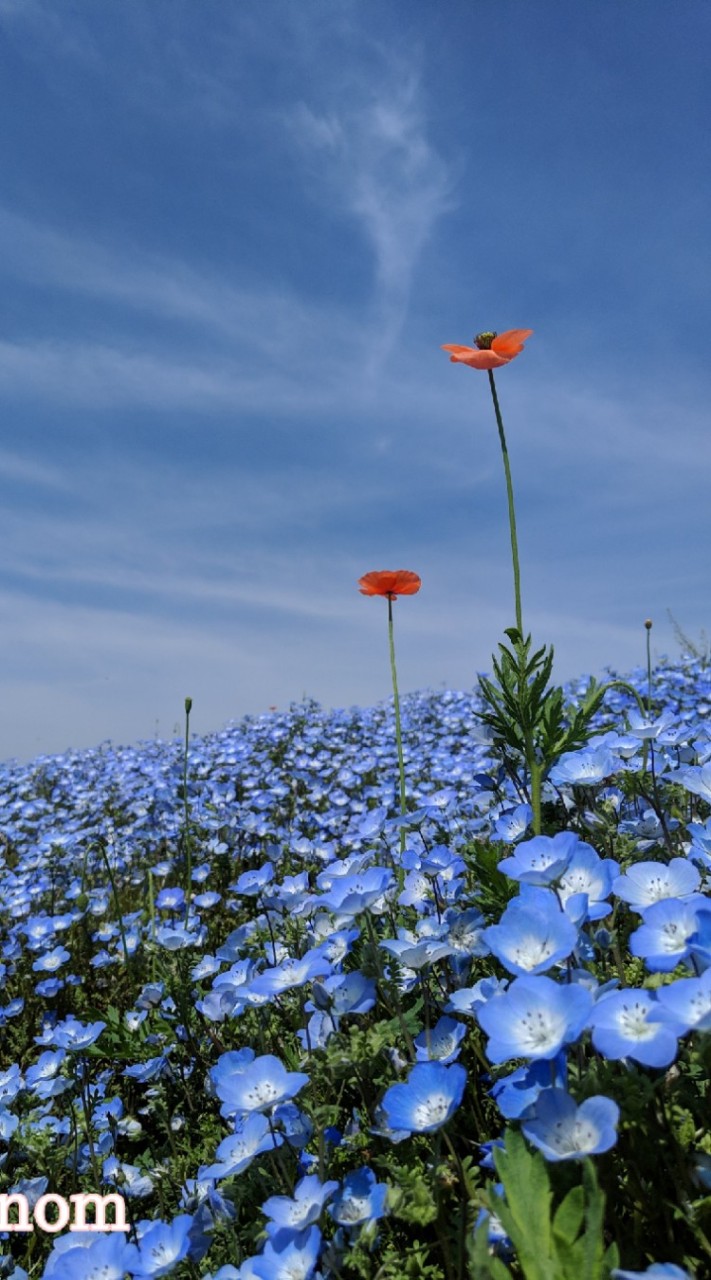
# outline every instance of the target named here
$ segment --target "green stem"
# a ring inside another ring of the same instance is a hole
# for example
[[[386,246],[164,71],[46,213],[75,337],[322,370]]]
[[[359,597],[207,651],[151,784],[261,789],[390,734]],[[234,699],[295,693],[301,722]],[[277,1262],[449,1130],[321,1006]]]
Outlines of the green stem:
[[[652,714],[652,702],[653,684],[651,654],[651,621],[647,620],[645,623],[646,635],[646,651],[647,665],[648,689],[647,704],[650,718]]]
[[[117,914],[117,920],[123,947],[125,963],[128,967],[130,960],[127,939],[124,926],[121,905],[117,889],[115,880],[106,848],[103,842],[100,839],[97,844],[105,864],[111,887],[115,906]]]
[[[488,375],[498,429],[505,474],[507,495],[514,583],[516,625],[522,639],[524,634],[523,629],[520,578],[520,570],[513,489],[512,480],[504,428],[494,379],[493,370],[489,370]]]
[[[192,705],[192,698],[185,697],[185,735],[183,773],[184,827],[184,833],[186,856],[186,879],[185,892],[186,914],[186,928],[188,923],[191,892],[192,870],[192,859],[188,789],[189,722]]]
[[[400,708],[395,656],[392,602],[392,597],[388,595],[388,620],[390,660],[394,699],[396,737],[399,773],[400,801],[401,816],[405,816],[407,811],[405,773],[402,740]],[[404,825],[400,832],[400,853],[404,853],[406,842],[406,833]]]

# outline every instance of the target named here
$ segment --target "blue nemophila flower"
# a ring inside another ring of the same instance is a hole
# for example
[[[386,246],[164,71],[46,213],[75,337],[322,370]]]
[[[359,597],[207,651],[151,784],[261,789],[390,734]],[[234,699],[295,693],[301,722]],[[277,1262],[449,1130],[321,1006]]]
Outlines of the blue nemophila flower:
[[[32,967],[33,971],[54,973],[71,959],[70,952],[61,946],[57,946],[52,950],[43,954],[33,963]]]
[[[253,979],[250,984],[251,991],[258,995],[273,995],[301,986],[317,977],[327,977],[332,967],[320,948],[307,951],[302,958],[288,956],[279,964],[262,972]]]
[[[239,878],[233,888],[236,893],[248,896],[258,896],[261,892],[273,879],[275,874],[274,867],[271,863],[267,862],[258,869],[245,871]]]
[[[217,1160],[214,1164],[200,1168],[198,1175],[199,1180],[218,1180],[242,1173],[259,1153],[280,1147],[284,1140],[281,1134],[273,1132],[266,1117],[258,1113],[245,1116],[238,1124],[235,1133],[224,1139],[219,1145],[216,1152]]]
[[[2,1106],[0,1106],[0,1141],[8,1142],[17,1129],[19,1124],[19,1118]],[[3,1162],[1,1158],[0,1164]]]
[[[499,869],[510,878],[533,885],[546,886],[555,882],[564,872],[575,850],[583,843],[574,832],[560,832],[552,837],[539,835],[518,845],[513,854],[498,864]]]
[[[578,786],[589,787],[598,785],[619,771],[622,762],[605,746],[583,748],[579,750],[563,754],[550,771],[549,776],[550,782],[556,786]]]
[[[596,1004],[589,1019],[594,1047],[607,1058],[614,1060],[630,1058],[648,1067],[668,1067],[677,1055],[677,1037],[685,1032],[683,1026],[651,1020],[650,1014],[658,1007],[651,992],[629,988],[604,995]]]
[[[384,939],[379,945],[396,957],[399,963],[407,969],[415,971],[426,967],[451,954],[453,948],[446,942],[434,937],[424,938],[419,941],[414,941],[406,937],[401,937],[397,939]]]
[[[156,941],[160,946],[169,951],[176,951],[203,945],[207,934],[204,926],[196,931],[178,924],[173,925],[163,924],[158,927],[155,935]]]
[[[447,1066],[439,1062],[430,1061],[417,1063],[412,1069],[406,1082],[398,1083],[390,1087],[383,1097],[381,1107],[390,1128],[396,1131],[405,1130],[418,1133],[433,1133],[449,1120],[461,1103],[467,1078],[466,1068],[457,1063]]]
[[[100,1021],[90,1024],[83,1024],[74,1017],[70,1016],[54,1026],[51,1042],[57,1046],[72,1052],[80,1052],[94,1044],[105,1028],[106,1024]]]
[[[157,1277],[169,1273],[181,1260],[187,1256],[190,1245],[189,1232],[193,1222],[192,1214],[180,1214],[170,1223],[145,1221],[138,1224],[139,1241],[138,1246],[131,1244],[127,1246],[125,1257],[126,1268],[136,1276],[145,1277]]]
[[[498,923],[485,929],[483,937],[492,952],[511,973],[519,975],[544,973],[558,963],[568,958],[574,949],[578,938],[578,930],[563,911],[554,892],[523,883],[519,897],[508,904]]]
[[[355,874],[334,877],[331,888],[319,898],[319,906],[342,916],[354,916],[375,905],[394,885],[394,875],[388,868],[373,867]]]
[[[579,1105],[564,1089],[550,1088],[542,1091],[522,1119],[522,1131],[528,1140],[542,1151],[546,1159],[553,1161],[579,1159],[609,1150],[617,1142],[617,1125],[619,1121],[619,1106],[609,1098],[598,1095],[589,1098]]]
[[[629,944],[632,955],[645,959],[646,968],[652,972],[670,972],[690,956],[690,939],[697,933],[699,922],[693,902],[676,899],[666,899],[654,903],[642,911],[643,924],[630,935]]]
[[[308,1116],[293,1103],[287,1102],[276,1107],[272,1116],[272,1124],[281,1128],[288,1144],[292,1148],[302,1148],[306,1146],[313,1135],[313,1123]]]
[[[593,995],[580,984],[561,985],[548,978],[540,976],[516,978],[503,994],[497,995],[477,1010],[478,1021],[490,1038],[486,1050],[488,1058],[495,1063],[518,1057],[547,1059],[555,1057],[563,1046],[576,1040],[586,1025],[593,1003]]]
[[[246,1113],[266,1111],[292,1098],[309,1082],[310,1077],[304,1073],[287,1071],[282,1062],[272,1054],[246,1060],[240,1066],[235,1063],[236,1053],[227,1053],[222,1055],[210,1073],[217,1095],[223,1103],[220,1114]]]
[[[338,1018],[351,1014],[364,1014],[374,1007],[377,997],[375,982],[357,970],[347,974],[337,974],[327,978],[322,982],[314,982],[312,987],[313,1003],[307,1002],[306,1006],[307,1011],[315,1006],[328,1012],[331,1018]]]
[[[503,1116],[508,1119],[518,1119],[533,1105],[540,1094],[545,1088],[565,1089],[567,1080],[567,1062],[565,1053],[561,1052],[553,1061],[537,1060],[524,1067],[520,1067],[498,1080],[489,1091],[491,1096],[495,1099]]]
[[[259,1280],[309,1280],[316,1267],[320,1251],[322,1236],[317,1226],[311,1226],[295,1235],[291,1230],[279,1230],[267,1240],[262,1254],[250,1260],[252,1273]]]
[[[262,1212],[278,1227],[298,1232],[317,1222],[325,1203],[339,1187],[339,1183],[332,1180],[322,1184],[317,1175],[307,1175],[296,1184],[293,1197],[277,1196],[269,1198],[262,1206]]]
[[[707,968],[701,976],[678,979],[669,985],[658,989],[656,993],[657,1006],[648,1015],[652,1021],[670,1022],[685,1032],[694,1031],[711,1031],[711,968]]]
[[[69,1232],[56,1240],[43,1274],[43,1280],[99,1280],[123,1280],[128,1269],[127,1261],[128,1247],[123,1232],[81,1232]]]
[[[339,1225],[352,1228],[359,1227],[378,1220],[386,1214],[387,1184],[378,1182],[374,1173],[369,1167],[365,1166],[347,1175],[329,1207],[329,1213]]]
[[[664,899],[689,897],[697,891],[700,881],[699,870],[686,858],[673,858],[667,865],[650,861],[641,862],[629,868],[625,874],[618,877],[614,880],[612,888],[616,895],[635,909],[639,911]]]
[[[525,834],[533,819],[533,810],[529,804],[520,804],[514,808],[503,813],[496,822],[492,834],[492,838],[507,843],[513,843]]]
[[[458,1055],[461,1043],[466,1033],[466,1028],[464,1024],[450,1017],[442,1016],[434,1027],[428,1030],[424,1030],[415,1038],[416,1056],[418,1062],[429,1061],[437,1061],[445,1065],[451,1064]]]

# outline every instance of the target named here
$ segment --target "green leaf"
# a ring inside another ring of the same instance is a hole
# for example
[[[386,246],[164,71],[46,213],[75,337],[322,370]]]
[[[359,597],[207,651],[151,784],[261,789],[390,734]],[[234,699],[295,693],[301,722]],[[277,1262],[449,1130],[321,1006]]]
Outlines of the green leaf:
[[[581,1229],[585,1213],[585,1194],[582,1186],[577,1186],[570,1191],[558,1208],[553,1218],[553,1234],[556,1239],[571,1245],[576,1239]]]
[[[521,1135],[512,1130],[506,1134],[504,1149],[494,1149],[494,1159],[497,1172],[504,1186],[506,1202],[497,1202],[495,1211],[514,1246],[519,1261],[527,1280],[551,1280],[552,1240],[550,1216],[552,1197],[548,1175],[543,1158],[529,1152]]]

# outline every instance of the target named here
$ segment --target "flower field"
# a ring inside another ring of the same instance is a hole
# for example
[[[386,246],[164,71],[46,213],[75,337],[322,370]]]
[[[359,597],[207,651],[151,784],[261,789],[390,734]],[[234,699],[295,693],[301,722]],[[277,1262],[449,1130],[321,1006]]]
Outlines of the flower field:
[[[31,1208],[41,1196],[117,1192],[125,1201],[129,1231],[3,1231],[1,1276],[81,1280],[163,1276],[274,1280],[367,1277],[579,1279],[605,1277],[711,1275],[711,1143],[708,1084],[711,1055],[711,671],[691,657],[609,683],[592,704],[582,679],[559,695],[560,742],[587,698],[585,740],[540,765],[539,832],[535,833],[525,749],[498,729],[492,692],[412,694],[401,703],[401,753],[397,748],[393,701],[374,709],[325,712],[312,702],[248,720],[207,737],[74,752],[0,770],[0,949],[0,1194],[24,1195]],[[406,813],[401,812],[399,754],[404,768]],[[506,660],[501,656],[498,689],[506,689]]]

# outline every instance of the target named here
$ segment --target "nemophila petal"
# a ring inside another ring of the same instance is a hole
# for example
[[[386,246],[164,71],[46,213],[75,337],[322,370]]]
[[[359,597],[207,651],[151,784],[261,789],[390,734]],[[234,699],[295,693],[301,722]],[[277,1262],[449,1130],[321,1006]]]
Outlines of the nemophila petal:
[[[564,1089],[550,1088],[542,1091],[522,1120],[522,1131],[526,1138],[541,1151],[549,1161],[580,1159],[609,1150],[617,1142],[617,1125],[619,1121],[619,1106],[609,1098],[599,1095],[588,1098],[580,1106]]]
[[[411,1132],[424,1133],[434,1132],[449,1120],[461,1103],[467,1078],[466,1069],[456,1063],[449,1067],[437,1062],[420,1062],[413,1067],[406,1082],[395,1084],[386,1091],[381,1103],[388,1125],[394,1130],[407,1130]]]
[[[711,968],[707,968],[699,977],[681,978],[667,986],[659,988],[656,992],[657,1007],[652,1010],[649,1015],[650,1020],[671,1023],[687,1032],[692,1031],[706,1032],[711,1030]]]
[[[649,991],[628,988],[607,994],[597,1002],[590,1017],[593,1045],[598,1052],[612,1060],[628,1058],[650,1067],[667,1067],[675,1060],[677,1052],[677,1038],[685,1031],[682,1026],[652,1020],[650,1016],[657,1004]]]
[[[466,1032],[466,1028],[464,1024],[450,1017],[442,1016],[433,1027],[422,1031],[415,1039],[415,1044],[417,1061],[437,1061],[444,1064],[449,1064],[458,1056],[461,1044]]]
[[[571,832],[560,832],[552,837],[539,835],[518,845],[513,855],[501,861],[498,865],[498,869],[510,878],[529,884],[543,886],[552,884],[563,874],[576,848],[582,843],[577,835]]]
[[[672,898],[656,902],[642,911],[643,925],[633,932],[628,940],[631,954],[644,959],[647,969],[652,972],[670,972],[690,956],[690,941],[698,929],[698,914],[691,903]]]
[[[483,937],[491,951],[511,973],[518,975],[543,973],[570,956],[577,942],[578,930],[562,910],[556,897],[552,892],[523,884],[519,897],[508,904],[498,924],[491,926],[484,930]]]
[[[696,892],[700,883],[700,875],[696,866],[685,858],[674,858],[667,864],[649,861],[638,863],[628,869],[626,873],[615,878],[612,888],[616,895],[635,909],[639,911],[667,898],[683,898]]]
[[[348,1174],[333,1198],[328,1211],[339,1225],[350,1228],[360,1227],[380,1219],[386,1214],[387,1184],[378,1182],[376,1176],[370,1168],[366,1166]]]
[[[558,984],[546,976],[517,977],[504,993],[496,996],[476,1011],[478,1021],[489,1037],[486,1052],[491,1062],[498,1063],[513,1058],[547,1059],[555,1057],[564,1045],[576,1040],[584,1028],[593,1005],[593,995],[579,984]]]

